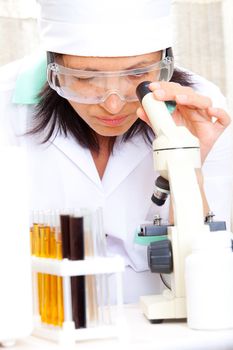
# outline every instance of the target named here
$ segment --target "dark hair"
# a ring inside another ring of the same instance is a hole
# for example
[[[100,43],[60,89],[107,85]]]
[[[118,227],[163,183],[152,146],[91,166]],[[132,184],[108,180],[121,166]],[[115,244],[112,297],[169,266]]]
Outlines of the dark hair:
[[[45,143],[52,138],[55,138],[57,134],[64,134],[67,138],[68,134],[72,135],[79,144],[84,147],[94,151],[99,151],[99,145],[97,135],[77,113],[65,98],[60,96],[46,83],[39,95],[40,101],[36,106],[33,120],[31,130],[28,131],[27,135],[42,134],[43,132],[43,138],[41,142]],[[138,119],[123,136],[122,141],[124,142],[130,139],[137,134],[142,134],[146,142],[151,143],[153,139],[153,133],[150,127],[146,123],[139,119]],[[175,68],[171,81],[176,82],[184,86],[192,86],[192,80],[190,74]],[[112,150],[116,137],[111,137],[110,147]]]

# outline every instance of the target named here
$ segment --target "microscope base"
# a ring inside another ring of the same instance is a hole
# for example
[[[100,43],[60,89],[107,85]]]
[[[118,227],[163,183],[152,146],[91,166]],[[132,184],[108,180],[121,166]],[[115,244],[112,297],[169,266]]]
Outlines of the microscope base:
[[[146,317],[150,320],[160,320],[169,319],[186,318],[186,307],[185,298],[183,297],[178,298],[173,296],[171,292],[165,291],[163,294],[159,295],[142,296],[140,299],[142,310]]]

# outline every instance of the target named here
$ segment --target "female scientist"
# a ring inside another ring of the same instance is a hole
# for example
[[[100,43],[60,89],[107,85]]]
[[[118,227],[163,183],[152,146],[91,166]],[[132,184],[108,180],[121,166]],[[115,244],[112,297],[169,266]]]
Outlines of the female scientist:
[[[148,124],[135,93],[136,85],[145,80],[154,81],[149,87],[159,101],[176,101],[176,107],[172,115],[177,124],[186,126],[200,141],[204,184],[208,202],[217,219],[226,220],[229,224],[231,189],[231,134],[228,127],[230,119],[225,110],[225,101],[218,88],[204,79],[174,66],[170,20],[170,0],[99,0],[38,0],[40,7],[39,25],[43,49],[47,54],[47,63],[37,54],[11,64],[1,69],[1,86],[0,103],[1,126],[9,137],[10,142],[25,147],[28,153],[30,180],[30,201],[32,209],[103,208],[104,230],[107,237],[107,245],[109,254],[119,254],[125,258],[127,288],[125,290],[125,302],[137,302],[139,295],[158,292],[160,284],[156,276],[148,271],[145,247],[134,244],[135,229],[145,220],[153,220],[154,214],[159,214],[165,223],[169,218],[169,203],[159,208],[150,201],[157,175],[154,170],[151,141],[154,136]],[[46,65],[48,82],[44,81]]]

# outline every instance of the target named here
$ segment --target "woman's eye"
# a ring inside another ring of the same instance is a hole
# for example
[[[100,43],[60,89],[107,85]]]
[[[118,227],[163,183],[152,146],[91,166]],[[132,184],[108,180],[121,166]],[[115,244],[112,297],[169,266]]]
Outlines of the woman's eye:
[[[147,73],[137,73],[139,74],[129,75],[129,79],[134,80],[140,79],[141,78],[145,76],[146,76]]]
[[[92,76],[87,76],[79,77],[75,76],[74,79],[78,82],[87,82],[92,80],[93,79],[95,78]]]

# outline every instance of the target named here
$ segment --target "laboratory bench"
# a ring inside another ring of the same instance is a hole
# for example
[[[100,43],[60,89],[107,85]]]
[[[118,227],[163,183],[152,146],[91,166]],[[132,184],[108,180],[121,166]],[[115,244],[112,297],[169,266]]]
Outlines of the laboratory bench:
[[[77,342],[75,345],[61,344],[31,336],[23,340],[18,341],[12,350],[77,350],[110,350],[112,349],[143,350],[200,350],[198,349],[207,350],[233,350],[233,329],[217,331],[199,331],[189,329],[185,320],[172,321],[169,320],[159,324],[152,324],[146,319],[138,305],[125,305],[123,308],[122,335],[118,338],[84,341]]]

